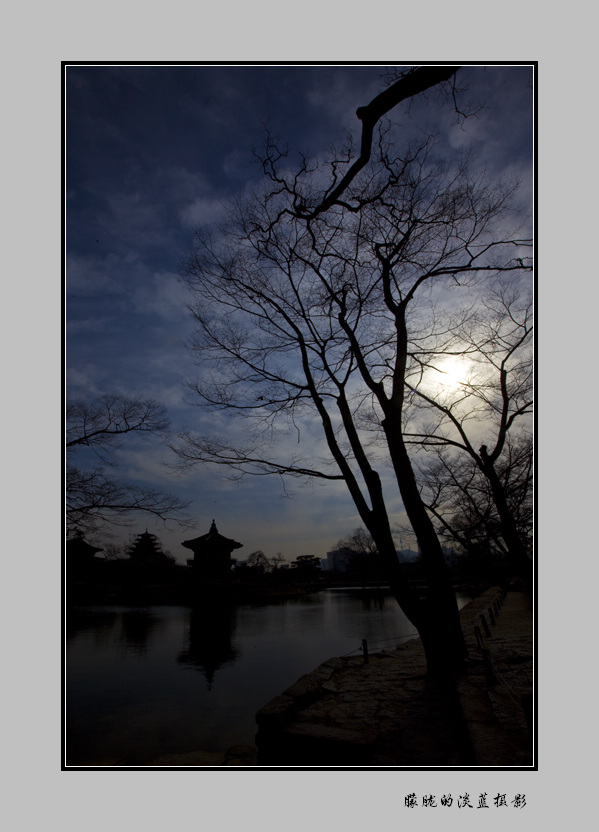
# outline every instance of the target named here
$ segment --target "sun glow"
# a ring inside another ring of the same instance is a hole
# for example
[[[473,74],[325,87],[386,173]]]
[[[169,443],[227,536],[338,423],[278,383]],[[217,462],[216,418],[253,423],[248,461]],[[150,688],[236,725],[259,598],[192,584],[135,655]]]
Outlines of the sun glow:
[[[429,373],[429,383],[443,388],[449,391],[453,391],[458,390],[466,384],[468,379],[468,369],[466,361],[459,357],[450,356],[444,359],[436,365]]]

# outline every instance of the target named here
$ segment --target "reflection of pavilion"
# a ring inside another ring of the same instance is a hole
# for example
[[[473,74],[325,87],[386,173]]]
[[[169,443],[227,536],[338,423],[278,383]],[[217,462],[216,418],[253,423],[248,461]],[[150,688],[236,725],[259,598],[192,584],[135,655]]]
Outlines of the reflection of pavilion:
[[[231,573],[232,563],[231,554],[234,549],[241,548],[243,544],[223,536],[219,533],[213,519],[211,527],[208,533],[197,538],[182,542],[183,546],[193,551],[194,557],[188,560],[188,564],[192,566],[195,574],[199,577],[211,579],[221,579],[229,577]]]
[[[208,688],[211,689],[216,671],[224,665],[233,662],[238,652],[232,647],[232,640],[235,629],[235,607],[225,602],[218,604],[192,608],[190,612],[189,625],[189,646],[187,650],[180,653],[178,657],[178,662],[195,667],[203,672],[208,683]]]

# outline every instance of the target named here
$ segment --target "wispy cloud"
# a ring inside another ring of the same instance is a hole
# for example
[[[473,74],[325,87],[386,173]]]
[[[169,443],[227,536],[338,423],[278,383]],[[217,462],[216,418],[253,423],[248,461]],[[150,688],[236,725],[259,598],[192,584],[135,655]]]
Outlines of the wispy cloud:
[[[201,226],[210,225],[219,221],[222,217],[225,211],[225,205],[222,200],[214,198],[197,197],[190,202],[184,205],[178,212],[182,225],[186,228],[191,229],[195,229]]]

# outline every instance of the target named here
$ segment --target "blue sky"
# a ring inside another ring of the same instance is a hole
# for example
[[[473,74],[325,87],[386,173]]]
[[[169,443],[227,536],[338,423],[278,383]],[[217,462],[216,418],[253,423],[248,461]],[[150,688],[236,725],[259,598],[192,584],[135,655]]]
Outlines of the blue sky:
[[[383,88],[389,65],[206,66],[198,65],[67,65],[66,72],[66,396],[90,399],[108,392],[154,399],[166,405],[174,432],[205,424],[206,417],[187,403],[184,382],[196,373],[184,344],[193,327],[185,306],[187,296],[177,274],[195,228],[218,218],[223,203],[260,180],[260,172],[251,155],[262,144],[266,127],[288,142],[291,153],[322,154],[348,131],[359,137],[355,108],[368,103]],[[245,544],[238,554],[241,559],[257,549],[291,559],[301,554],[323,555],[361,522],[343,484],[305,486],[286,498],[278,478],[247,479],[240,483],[229,482],[223,470],[199,469],[181,480],[163,467],[170,453],[156,441],[125,442],[115,457],[119,476],[137,484],[159,487],[191,500],[192,530],[165,529],[144,518],[117,537],[149,528],[181,562],[188,556],[180,541],[207,532],[213,517],[222,533]],[[533,108],[529,66],[467,66],[458,72],[458,83],[468,87],[463,100],[486,105],[477,116],[459,124],[453,112],[431,95],[391,114],[405,126],[406,136],[422,128],[434,128],[449,150],[472,145],[491,174],[520,175],[523,204],[532,200]],[[403,511],[399,499],[391,509],[399,520]]]

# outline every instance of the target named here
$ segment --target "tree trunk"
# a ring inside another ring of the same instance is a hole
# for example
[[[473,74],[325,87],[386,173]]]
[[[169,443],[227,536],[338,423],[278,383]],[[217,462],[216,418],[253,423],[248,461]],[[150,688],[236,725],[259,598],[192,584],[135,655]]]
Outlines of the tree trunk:
[[[457,669],[467,657],[467,651],[461,627],[460,618],[454,591],[441,546],[421,498],[408,454],[400,431],[393,426],[393,419],[386,418],[382,423],[387,439],[390,453],[404,506],[417,539],[428,585],[426,596],[423,600],[407,594],[402,581],[399,586],[392,588],[403,610],[418,630],[425,650],[428,672],[437,675],[444,675]],[[393,556],[398,568],[397,557],[393,549]]]
[[[532,593],[533,577],[532,562],[527,553],[519,533],[513,514],[508,505],[504,489],[500,479],[494,467],[493,461],[487,452],[487,448],[483,445],[480,449],[480,453],[483,464],[485,474],[490,484],[494,500],[500,519],[502,535],[508,550],[510,561],[519,575],[525,579],[529,593]]]
[[[428,672],[434,676],[446,677],[459,669],[468,655],[461,627],[459,612],[453,588],[449,582],[444,586],[433,586],[429,585],[427,595],[423,602],[423,614],[419,631],[425,652]]]
[[[401,569],[395,549],[386,551],[380,550],[388,578],[390,587],[401,609],[417,630],[423,645],[427,661],[427,670],[431,676],[446,676],[455,672],[467,657],[467,652],[464,640],[454,591],[449,579],[442,583],[433,581],[428,576],[428,587],[424,598],[419,598],[401,573]]]

